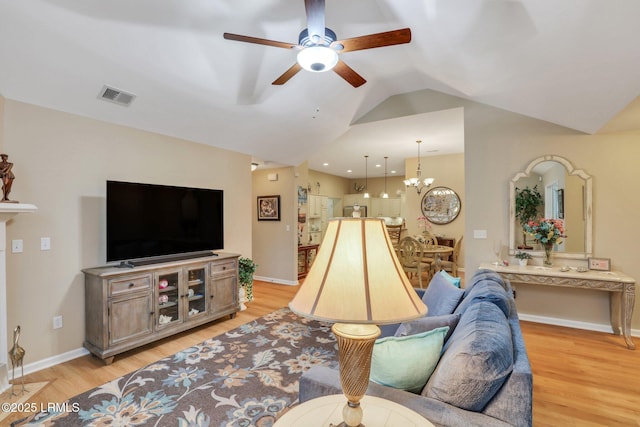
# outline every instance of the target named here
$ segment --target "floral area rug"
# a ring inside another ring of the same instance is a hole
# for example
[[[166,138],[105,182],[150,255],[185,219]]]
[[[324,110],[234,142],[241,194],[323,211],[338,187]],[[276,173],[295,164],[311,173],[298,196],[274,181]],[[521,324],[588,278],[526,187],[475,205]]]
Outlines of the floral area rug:
[[[42,412],[20,422],[15,426],[109,426],[250,427],[270,427],[280,413],[296,403],[298,398],[298,381],[302,373],[316,365],[337,367],[337,346],[329,324],[303,318],[284,308],[228,332],[210,339],[75,397],[51,412]]]

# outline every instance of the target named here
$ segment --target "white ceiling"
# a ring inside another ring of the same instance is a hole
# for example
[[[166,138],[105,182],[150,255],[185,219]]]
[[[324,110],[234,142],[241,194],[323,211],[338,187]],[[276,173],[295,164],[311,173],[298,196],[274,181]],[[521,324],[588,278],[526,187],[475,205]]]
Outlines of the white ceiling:
[[[350,167],[354,176],[363,176],[365,153],[376,159],[388,155],[391,169],[404,170],[403,158],[417,156],[416,139],[423,139],[422,152],[438,148],[438,154],[463,151],[463,130],[449,127],[462,121],[460,111],[454,110],[357,125],[351,125],[391,95],[430,89],[554,123],[583,132],[594,133],[640,94],[640,2],[636,0],[326,0],[326,24],[340,39],[409,27],[413,37],[410,44],[345,53],[340,57],[368,81],[356,90],[334,73],[299,73],[283,86],[271,86],[271,82],[295,62],[295,51],[224,40],[222,34],[228,32],[294,43],[305,26],[304,0],[0,0],[0,95],[12,99],[238,151],[271,164],[297,165],[307,159],[312,168],[322,170],[322,161],[331,163],[324,171],[344,176]],[[123,107],[96,99],[105,84],[137,95],[131,107]]]

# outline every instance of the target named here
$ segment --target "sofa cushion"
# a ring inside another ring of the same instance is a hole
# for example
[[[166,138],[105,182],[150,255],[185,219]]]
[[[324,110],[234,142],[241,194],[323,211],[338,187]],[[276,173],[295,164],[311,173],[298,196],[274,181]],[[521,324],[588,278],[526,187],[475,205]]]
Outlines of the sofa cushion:
[[[462,314],[470,306],[480,301],[485,301],[493,303],[502,310],[506,317],[509,317],[511,310],[510,298],[505,289],[501,278],[498,275],[497,278],[485,278],[479,281],[473,282],[471,286],[465,289],[463,301],[456,307],[455,312]]]
[[[428,397],[434,398],[466,410],[481,411],[501,387],[513,369],[513,346],[510,325],[502,310],[492,302],[480,301],[468,308],[463,314],[454,332],[448,342],[448,347],[444,352],[437,367],[423,390],[422,394]]]
[[[436,316],[449,314],[453,313],[464,294],[464,290],[456,287],[440,274],[435,274],[424,294],[422,301],[427,305],[428,309],[427,316]]]
[[[374,382],[387,386],[412,392],[419,393],[423,388],[438,362],[446,333],[449,328],[445,326],[414,335],[399,337],[388,337],[376,340],[372,355],[370,379]]]
[[[445,270],[441,270],[438,274],[442,275],[444,277],[448,280],[455,286],[459,288],[461,283],[461,278],[459,277],[455,277],[451,275],[446,271]]]
[[[453,332],[460,319],[460,314],[448,314],[450,315],[432,316],[424,317],[401,323],[395,332],[395,336],[404,336],[413,335],[421,333],[445,326],[450,328],[445,336],[444,341],[446,342]]]

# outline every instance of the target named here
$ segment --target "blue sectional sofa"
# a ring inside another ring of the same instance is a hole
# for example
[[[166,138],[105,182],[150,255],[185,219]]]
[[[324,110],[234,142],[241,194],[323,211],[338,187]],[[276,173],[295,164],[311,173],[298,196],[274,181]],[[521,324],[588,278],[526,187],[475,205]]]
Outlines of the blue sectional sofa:
[[[371,381],[366,394],[385,398],[413,409],[437,426],[532,426],[532,373],[520,327],[511,286],[493,271],[479,270],[471,277],[465,289],[459,289],[439,275],[435,275],[422,297],[429,309],[427,317],[397,325],[388,325],[381,328],[383,332],[379,342],[386,336],[415,336],[430,335],[426,330],[442,327],[449,328],[445,338],[440,338],[442,346],[434,361],[435,367],[429,369],[429,375],[423,388],[411,392]],[[306,372],[300,379],[300,402],[325,395],[341,393],[339,371],[324,367],[315,367]],[[414,371],[410,362],[402,362],[396,369]],[[417,364],[430,359],[418,354]],[[373,378],[376,363],[372,363]]]

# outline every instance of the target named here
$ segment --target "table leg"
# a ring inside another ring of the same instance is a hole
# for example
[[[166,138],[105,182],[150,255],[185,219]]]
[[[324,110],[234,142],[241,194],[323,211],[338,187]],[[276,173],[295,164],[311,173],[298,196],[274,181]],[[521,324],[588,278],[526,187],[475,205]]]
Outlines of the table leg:
[[[613,334],[617,335],[621,335],[622,328],[621,325],[622,316],[621,309],[621,303],[624,297],[624,292],[609,292],[610,304],[610,320],[613,332]]]
[[[635,285],[629,284],[624,284],[624,291],[621,296],[622,322],[622,330],[625,341],[629,349],[635,349],[635,345],[632,341],[630,332],[631,328],[631,323],[635,300]]]

